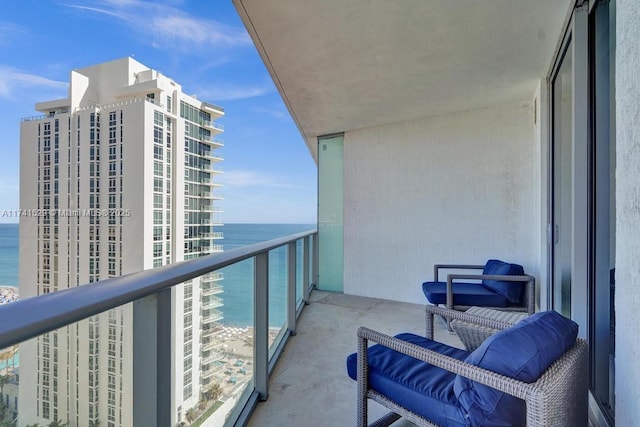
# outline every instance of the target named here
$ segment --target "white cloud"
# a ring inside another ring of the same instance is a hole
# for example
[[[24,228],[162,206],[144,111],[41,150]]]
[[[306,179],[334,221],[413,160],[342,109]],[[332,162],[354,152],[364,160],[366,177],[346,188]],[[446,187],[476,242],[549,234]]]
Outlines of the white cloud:
[[[20,71],[11,67],[0,65],[0,98],[11,98],[14,92],[19,92],[27,88],[48,88],[58,90],[62,93],[68,87],[68,83],[53,80],[33,74]]]
[[[279,109],[271,109],[263,107],[254,107],[250,109],[253,112],[261,114],[266,114],[271,116],[277,119],[286,120],[288,120],[290,117],[288,113]]]
[[[257,85],[231,85],[227,84],[209,88],[204,88],[198,91],[198,97],[202,99],[213,99],[217,101],[234,100],[243,99],[262,96],[274,92],[274,86],[271,82]]]
[[[282,177],[268,173],[248,170],[239,170],[226,171],[222,177],[221,181],[225,187],[232,188],[264,187],[291,188],[296,186],[288,182]]]
[[[157,3],[137,0],[95,0],[88,5],[70,4],[65,5],[76,10],[98,13],[121,20],[135,31],[142,33],[152,46],[158,45],[162,42],[170,43],[189,51],[199,51],[194,48],[194,44],[202,48],[211,47],[219,48],[224,47],[251,46],[251,40],[244,28],[227,25],[217,21],[198,18],[190,15],[174,7]]]
[[[27,32],[26,28],[22,26],[8,22],[0,22],[0,45],[7,43],[18,37],[20,37]]]

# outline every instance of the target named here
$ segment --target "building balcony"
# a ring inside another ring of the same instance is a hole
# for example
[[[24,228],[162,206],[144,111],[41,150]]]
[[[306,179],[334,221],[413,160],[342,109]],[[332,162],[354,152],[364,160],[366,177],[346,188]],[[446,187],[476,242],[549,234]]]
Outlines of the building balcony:
[[[219,154],[214,151],[215,150],[211,150],[209,151],[202,151],[198,153],[201,156],[214,162],[219,162],[223,161],[223,157]]]
[[[224,116],[225,112],[224,108],[215,104],[214,104],[207,102],[203,102],[203,107],[212,117],[217,118]]]
[[[224,238],[224,233],[222,232],[204,232],[206,233],[202,233],[197,237],[201,238],[208,239],[220,240]]]
[[[207,141],[205,142],[209,143],[212,146],[218,148],[220,148],[224,146],[224,142],[222,139],[218,138],[211,138]]]
[[[213,325],[209,325],[201,329],[201,341],[202,345],[208,346],[203,351],[214,348],[218,345],[218,341],[216,338],[220,336],[223,332],[223,328],[218,324]]]
[[[201,320],[201,324],[203,328],[210,327],[224,318],[222,311],[214,309],[202,309],[200,313]]]
[[[207,274],[202,276],[201,280],[201,284],[203,285],[213,283],[224,279],[224,275],[223,272],[215,271],[217,272],[209,273]]]
[[[210,129],[211,130],[215,131],[216,134],[224,131],[224,126],[221,124],[214,121],[208,121],[204,120],[199,124],[202,126]]]
[[[200,349],[202,354],[201,356],[202,360],[207,362],[201,362],[204,363],[210,363],[211,360],[217,360],[221,358],[222,354],[213,350],[220,349],[224,344],[219,337],[222,329],[217,329],[216,332],[212,332],[211,328],[202,331],[201,338],[201,347]]]
[[[204,369],[202,370],[201,379],[206,381],[207,385],[210,381],[211,377],[222,370],[221,368],[216,368],[218,369],[209,368],[211,369]],[[207,365],[210,366],[212,365]]]
[[[209,309],[217,308],[223,306],[223,302],[222,298],[209,295],[206,296],[203,296],[202,300],[201,298],[201,307],[206,310]]]
[[[207,283],[203,283],[201,286],[201,291],[203,296],[209,296],[218,294],[223,292],[223,285],[215,282],[209,282]]]
[[[210,191],[208,192],[204,192],[198,193],[198,197],[206,199],[217,200],[223,200],[223,199],[222,195],[217,192],[215,193]]]
[[[404,332],[410,332],[425,336],[425,313],[423,304],[412,304],[318,291],[313,291],[310,296],[310,302],[297,324],[297,335],[290,338],[279,362],[271,374],[268,400],[258,403],[247,425],[251,427],[285,425],[307,426],[311,419],[321,420],[320,426],[342,426],[353,425],[356,415],[356,384],[346,373],[346,356],[356,351],[356,332],[359,326],[364,326],[392,335]],[[457,336],[448,332],[443,322],[436,322],[435,340],[464,349]],[[371,418],[385,414],[387,410],[373,403],[369,403]],[[400,421],[394,425],[407,426],[414,425]]]
[[[211,171],[212,169],[212,165],[209,163],[199,163],[197,167],[199,169],[202,171]]]

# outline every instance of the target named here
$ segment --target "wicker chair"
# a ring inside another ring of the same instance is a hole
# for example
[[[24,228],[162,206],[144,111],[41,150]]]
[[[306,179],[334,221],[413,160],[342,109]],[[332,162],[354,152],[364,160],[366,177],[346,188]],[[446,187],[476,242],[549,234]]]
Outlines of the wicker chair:
[[[392,411],[375,422],[370,426],[388,426],[402,417],[420,426],[438,426],[434,422],[399,404],[393,396],[383,390],[374,390],[370,385],[370,376],[378,367],[369,365],[368,355],[371,350],[368,346],[369,341],[403,354],[398,357],[409,357],[443,369],[460,377],[468,378],[478,386],[482,384],[509,396],[524,400],[526,408],[525,415],[527,426],[586,426],[588,401],[587,342],[581,339],[576,339],[574,344],[568,343],[569,349],[552,363],[536,381],[529,383],[511,378],[466,362],[455,357],[451,357],[408,341],[377,332],[361,326],[358,331],[358,342],[357,353],[351,356],[357,357],[357,426],[363,427],[368,425],[368,399],[372,399]],[[492,319],[487,320],[467,313],[427,306],[427,342],[433,338],[433,314],[445,316],[498,329],[510,328],[510,323]]]
[[[485,265],[454,264],[434,264],[434,281],[422,283],[423,292],[431,304],[444,305],[448,308],[463,311],[473,306],[491,307],[504,311],[519,311],[531,314],[535,313],[535,277],[525,274],[521,265],[507,263],[499,260],[488,260]],[[447,274],[446,282],[439,282],[439,271],[444,269],[455,270],[482,270],[481,274],[475,273],[457,273]]]

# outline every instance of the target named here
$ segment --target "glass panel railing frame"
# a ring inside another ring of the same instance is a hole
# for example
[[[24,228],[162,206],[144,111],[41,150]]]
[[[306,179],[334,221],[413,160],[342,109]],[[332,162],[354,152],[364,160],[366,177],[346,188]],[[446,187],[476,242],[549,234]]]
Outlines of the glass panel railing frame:
[[[255,363],[253,388],[243,408],[234,408],[226,423],[232,423],[238,418],[248,418],[258,396],[268,397],[268,376],[281,351],[268,358],[268,250],[280,247],[295,248],[290,251],[294,261],[288,263],[293,270],[287,274],[295,279],[287,281],[287,293],[295,296],[289,299],[295,307],[296,267],[296,241],[304,238],[303,259],[312,261],[303,263],[305,269],[309,269],[311,263],[312,277],[317,277],[317,234],[314,230],[269,241],[170,265],[156,268],[40,296],[25,299],[0,307],[0,348],[8,347],[115,308],[133,302],[134,320],[133,338],[134,346],[133,398],[138,409],[133,414],[133,425],[139,425],[140,420],[159,426],[171,426],[177,422],[171,411],[172,375],[166,375],[171,369],[171,343],[172,331],[171,313],[176,285],[200,276],[211,273],[238,262],[253,258],[256,265],[255,274],[255,323],[254,345]],[[298,313],[294,310],[287,321],[288,329],[282,335],[281,344],[277,347],[282,348]],[[307,295],[312,284],[305,283],[303,290]],[[308,271],[302,275],[308,280]],[[309,240],[313,235],[313,246]]]

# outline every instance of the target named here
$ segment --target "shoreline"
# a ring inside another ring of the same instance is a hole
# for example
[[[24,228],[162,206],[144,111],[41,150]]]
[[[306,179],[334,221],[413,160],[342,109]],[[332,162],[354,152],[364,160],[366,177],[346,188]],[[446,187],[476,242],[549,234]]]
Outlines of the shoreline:
[[[14,302],[19,300],[19,292],[17,287],[13,287],[8,285],[2,285],[0,288],[0,304],[4,304]]]

